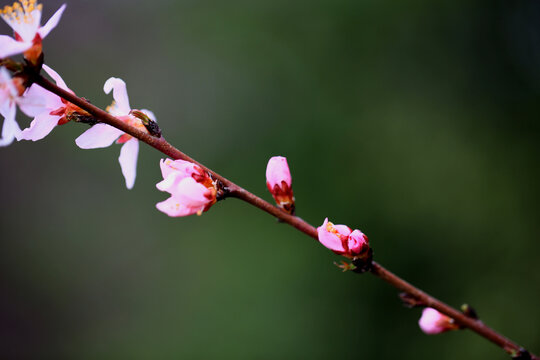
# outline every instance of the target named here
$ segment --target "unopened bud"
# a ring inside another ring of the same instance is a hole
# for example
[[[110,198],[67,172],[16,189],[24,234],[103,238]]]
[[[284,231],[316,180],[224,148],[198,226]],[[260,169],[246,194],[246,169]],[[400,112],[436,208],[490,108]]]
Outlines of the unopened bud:
[[[526,349],[522,348],[521,347],[518,351],[514,350],[510,351],[510,352],[512,359],[517,360],[532,360],[532,357],[530,353]]]
[[[158,125],[157,122],[150,118],[148,115],[141,111],[137,110],[131,110],[130,114],[141,120],[141,121],[145,127],[152,136],[160,138],[162,134],[161,130]]]
[[[335,225],[326,218],[323,224],[317,228],[318,238],[319,242],[327,248],[333,251],[337,254],[352,259],[355,266],[354,271],[362,273],[371,269],[372,259],[372,251],[369,245],[368,238],[359,230],[353,230],[345,225]]]
[[[423,310],[422,315],[419,321],[419,326],[423,332],[430,335],[442,333],[447,331],[459,329],[459,326],[455,323],[453,319],[441,313],[435,309],[427,307]]]
[[[294,214],[295,210],[295,200],[292,188],[292,179],[286,157],[276,156],[269,160],[266,171],[266,180],[268,188],[279,207],[290,214]]]
[[[479,319],[476,311],[474,308],[467,304],[463,304],[461,307],[461,311],[467,316],[473,319],[477,320]]]

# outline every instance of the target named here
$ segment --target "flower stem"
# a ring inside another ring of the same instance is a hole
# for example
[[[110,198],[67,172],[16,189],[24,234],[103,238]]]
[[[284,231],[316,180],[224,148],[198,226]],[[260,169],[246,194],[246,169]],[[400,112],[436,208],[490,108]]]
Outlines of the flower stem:
[[[166,155],[176,160],[179,159],[192,162],[196,164],[212,175],[214,179],[218,179],[228,188],[230,197],[234,197],[244,201],[270,214],[316,240],[318,239],[316,228],[300,218],[289,214],[239,186],[191,158],[173,146],[162,137],[156,137],[129,125],[83,99],[57,86],[40,75],[33,79],[35,83],[55,94],[87,111],[101,122],[113,126],[146,143]],[[397,289],[410,295],[426,306],[431,307],[454,319],[456,323],[475,332],[503,349],[514,358],[529,358],[533,360],[540,360],[538,356],[529,353],[517,344],[485,325],[479,320],[471,318],[428,294],[389,271],[379,264],[373,261],[369,272],[385,281]]]

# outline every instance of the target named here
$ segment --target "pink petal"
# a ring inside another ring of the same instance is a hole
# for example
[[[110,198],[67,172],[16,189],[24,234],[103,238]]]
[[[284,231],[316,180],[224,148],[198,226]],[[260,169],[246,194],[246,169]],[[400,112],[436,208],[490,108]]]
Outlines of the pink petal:
[[[59,74],[51,68],[45,64],[43,64],[43,68],[48,75],[55,81],[58,86],[65,90],[71,91],[70,90],[66,84]]]
[[[115,116],[128,115],[131,110],[125,82],[118,78],[110,77],[106,82],[104,86],[104,91],[107,95],[113,90],[113,97],[116,103],[117,110],[118,114],[112,114]]]
[[[290,188],[292,184],[292,180],[286,157],[276,156],[270,159],[267,165],[266,174],[266,179],[272,189],[276,184],[280,187],[283,180]]]
[[[344,225],[343,225],[337,224],[339,225],[334,225],[334,227],[341,235],[348,236],[350,235],[352,231],[348,226]]]
[[[92,127],[79,136],[75,141],[78,146],[83,149],[87,149],[102,148],[110,146],[117,138],[123,134],[122,131],[106,124],[97,124]]]
[[[190,162],[182,160],[178,160],[174,161],[170,159],[163,160],[163,158],[160,162],[160,166],[161,170],[164,180],[155,185],[161,191],[165,191],[171,193],[176,192],[177,187],[180,182],[184,179],[190,177],[197,172],[195,169],[196,165]]]
[[[171,173],[174,173],[175,171],[174,167],[172,165],[174,162],[174,160],[168,159],[161,159],[160,162],[160,168],[162,175],[162,176],[164,179],[168,177]]]
[[[367,242],[364,234],[359,230],[355,230],[349,235],[348,242],[348,247],[351,252],[357,254],[359,254],[363,248],[363,247],[367,245]]]
[[[332,233],[322,230],[323,231],[318,231],[318,238],[321,243],[322,244],[329,249],[338,252],[345,252],[345,249],[344,249],[340,238],[336,235]]]
[[[45,25],[39,28],[38,32],[42,39],[44,39],[58,24],[66,7],[66,3],[59,8],[47,22]]]
[[[156,188],[160,190],[161,191],[172,193],[178,184],[181,179],[179,179],[179,175],[176,173],[170,173],[164,180],[156,184]]]
[[[449,318],[432,308],[425,308],[422,313],[422,315],[419,321],[419,325],[423,332],[430,335],[435,334],[439,334],[449,329],[442,325]]]
[[[0,35],[0,59],[23,53],[24,52],[32,47],[32,42],[21,42],[17,41],[11,37],[4,35]]]
[[[195,167],[196,165],[190,162],[182,160],[176,160],[174,161],[170,159],[161,159],[160,162],[160,166],[163,178],[167,178],[171,173],[179,173],[183,177],[191,177],[195,172],[196,174]]]
[[[125,143],[122,147],[120,155],[119,160],[121,167],[122,172],[124,176],[126,182],[126,186],[129,190],[133,188],[136,177],[136,171],[138,155],[139,147],[139,141],[134,138]]]
[[[3,108],[0,112],[3,117],[4,115],[4,121],[2,129],[2,137],[0,140],[0,146],[7,146],[11,144],[17,135],[19,135],[21,131],[15,119],[16,115],[16,108],[15,104],[11,104],[11,105]]]
[[[36,116],[34,120],[31,122],[30,127],[23,130],[17,137],[17,141],[24,140],[30,140],[35,141],[43,139],[46,136],[57,126],[60,117],[58,116],[51,115],[47,113],[43,113],[43,114]]]
[[[197,208],[190,208],[183,205],[177,197],[171,196],[170,198],[162,202],[156,204],[157,209],[172,217],[178,217],[192,215],[197,213],[203,210],[203,208],[195,209]]]
[[[328,218],[326,218],[323,224],[317,229],[318,233],[318,238],[321,243],[322,244],[329,249],[338,252],[345,252],[343,245],[340,238],[336,235],[332,233],[327,230]]]
[[[201,184],[196,182],[193,178],[189,177],[182,180],[178,185],[176,191],[174,191],[174,196],[177,196],[186,207],[194,207],[198,208],[202,206],[203,207],[212,202],[205,195],[209,193],[209,191],[206,187]]]

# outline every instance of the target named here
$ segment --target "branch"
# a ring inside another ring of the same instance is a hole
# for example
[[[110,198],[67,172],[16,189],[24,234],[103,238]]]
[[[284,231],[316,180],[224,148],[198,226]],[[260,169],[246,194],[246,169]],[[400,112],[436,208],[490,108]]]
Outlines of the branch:
[[[85,110],[100,121],[119,129],[144,142],[166,155],[176,160],[180,159],[195,163],[222,183],[229,191],[228,196],[235,197],[248,203],[270,214],[318,241],[317,229],[300,218],[289,214],[262,199],[225,178],[191,158],[170,144],[162,137],[155,137],[146,132],[131,126],[81,98],[57,86],[42,76],[38,75],[32,80],[38,85]],[[407,293],[424,306],[431,307],[452,318],[458,324],[475,332],[503,349],[515,359],[525,359],[540,360],[538,356],[529,353],[517,344],[485,325],[480,320],[472,318],[431,296],[389,271],[379,264],[373,261],[369,267],[370,273],[385,281],[397,289]]]

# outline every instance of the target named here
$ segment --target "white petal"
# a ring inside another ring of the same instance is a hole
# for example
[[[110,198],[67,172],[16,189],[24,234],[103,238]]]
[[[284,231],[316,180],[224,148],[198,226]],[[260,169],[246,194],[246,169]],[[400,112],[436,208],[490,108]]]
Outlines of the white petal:
[[[104,86],[104,91],[107,95],[113,90],[113,97],[116,103],[117,110],[119,115],[128,115],[131,110],[125,82],[122,79],[111,77],[106,82]]]
[[[57,126],[59,118],[61,117],[57,116],[51,115],[47,113],[43,113],[43,114],[36,116],[34,120],[31,123],[29,128],[23,130],[17,137],[17,141],[24,140],[30,140],[35,141],[43,139],[46,136]]]
[[[4,58],[23,53],[24,52],[32,47],[32,42],[21,42],[17,41],[11,37],[4,35],[0,35],[0,58]]]
[[[131,189],[133,188],[136,176],[136,171],[138,155],[139,147],[139,141],[136,139],[131,139],[122,146],[119,158],[119,162],[121,166],[121,169],[125,179],[127,189]]]
[[[46,111],[49,109],[49,113],[52,110],[47,107],[47,102],[45,96],[47,96],[49,92],[38,85],[34,83],[19,100],[18,103],[20,108],[26,115],[30,117],[34,117]]]
[[[173,172],[172,172],[160,182],[156,184],[156,188],[161,191],[168,192],[172,194],[171,189],[175,188],[174,186],[181,175],[177,173]]]
[[[42,39],[44,39],[50,32],[52,30],[57,26],[59,22],[66,7],[66,3],[59,8],[56,12],[48,21],[45,25],[40,28],[39,28],[38,32]]]
[[[17,91],[14,85],[10,74],[5,67],[0,67],[0,94],[2,97],[2,103],[0,103],[0,106],[3,106],[5,101],[11,101],[12,99],[17,97]]]
[[[191,215],[195,214],[199,211],[203,211],[205,207],[197,208],[190,208],[181,203],[179,199],[173,196],[164,201],[156,204],[157,209],[172,217],[178,217]]]
[[[92,127],[79,136],[75,141],[78,146],[83,149],[87,149],[102,148],[110,146],[117,138],[123,134],[123,132],[113,127],[106,124],[97,124]]]
[[[58,86],[65,90],[69,90],[69,89],[64,81],[58,73],[51,68],[45,64],[43,64],[43,68],[48,75],[55,81]]]
[[[62,103],[61,98],[36,84],[33,84],[18,101],[18,104],[21,110],[29,117],[34,117],[44,112],[50,113],[50,112],[66,106]]]
[[[2,129],[2,137],[0,140],[0,146],[7,146],[11,144],[15,138],[15,137],[19,135],[21,131],[17,123],[15,118],[16,114],[16,108],[15,104],[11,104],[11,105],[3,109],[2,110],[1,115],[4,116],[4,121]]]
[[[205,186],[197,182],[191,177],[184,179],[179,183],[174,192],[174,195],[178,197],[182,202],[184,204],[189,207],[199,207],[207,204],[211,201],[205,196],[209,191]]]

